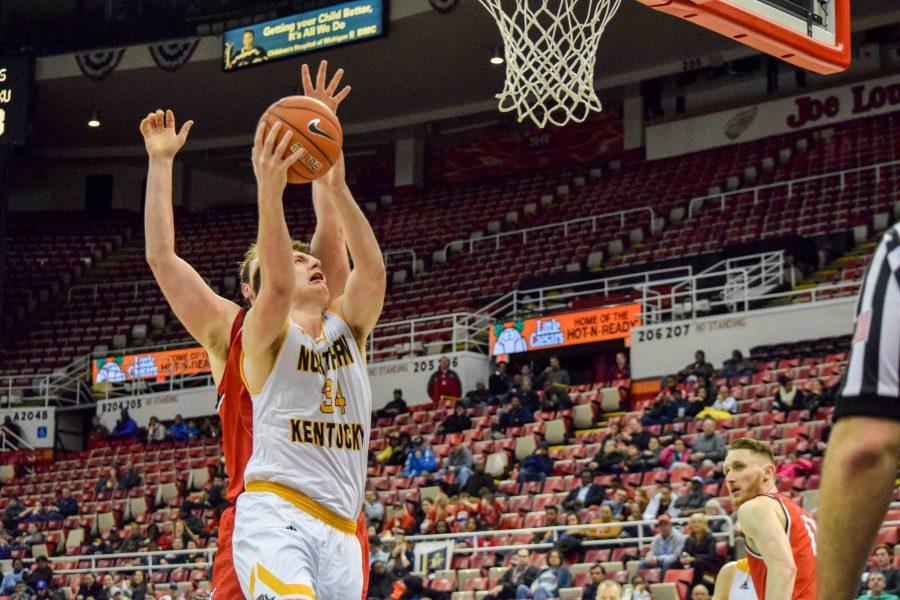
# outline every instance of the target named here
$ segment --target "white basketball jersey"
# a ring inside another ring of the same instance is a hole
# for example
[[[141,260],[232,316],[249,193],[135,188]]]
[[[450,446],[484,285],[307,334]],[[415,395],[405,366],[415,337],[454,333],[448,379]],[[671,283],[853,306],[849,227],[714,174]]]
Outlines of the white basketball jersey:
[[[334,313],[325,312],[321,338],[314,339],[293,322],[288,328],[271,372],[264,387],[256,393],[251,389],[253,408],[253,454],[245,470],[244,482],[269,481],[295,489],[346,519],[355,521],[362,505],[366,473],[372,402],[372,396],[364,359],[348,325]]]
[[[746,559],[742,559],[737,562],[735,569],[729,596],[729,600],[759,600],[755,590],[751,576],[748,562]]]

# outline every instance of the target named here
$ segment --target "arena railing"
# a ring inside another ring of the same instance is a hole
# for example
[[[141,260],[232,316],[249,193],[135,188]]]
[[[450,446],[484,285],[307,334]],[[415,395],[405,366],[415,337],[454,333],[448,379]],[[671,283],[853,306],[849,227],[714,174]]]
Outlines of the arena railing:
[[[383,252],[383,260],[386,266],[390,266],[391,262],[390,257],[399,256],[410,256],[410,272],[412,276],[415,276],[417,272],[417,256],[414,250],[408,249],[398,249],[396,250],[387,250]]]
[[[367,357],[370,362],[393,359],[398,355],[424,350],[432,340],[439,339],[441,344],[450,343],[454,350],[467,350],[486,353],[488,346],[487,330],[493,323],[489,314],[461,312],[380,324],[373,330],[368,343]]]
[[[133,298],[138,299],[138,288],[142,286],[152,285],[155,289],[160,284],[154,279],[136,280],[98,283],[94,284],[81,284],[69,287],[67,294],[67,304],[71,304],[73,292],[84,290],[92,291],[92,297],[94,300],[98,299],[99,290],[103,289],[124,288],[132,288],[134,293]],[[203,277],[204,281],[211,286],[212,284],[208,278]]]
[[[694,198],[689,201],[687,209],[688,220],[694,216],[694,212],[704,205],[708,201],[718,201],[720,208],[724,209],[727,202],[739,196],[753,195],[753,204],[756,205],[760,199],[760,192],[782,188],[787,189],[787,198],[792,198],[798,186],[810,182],[836,179],[835,185],[819,189],[818,192],[834,188],[844,189],[849,175],[873,172],[875,183],[879,183],[886,172],[894,173],[900,165],[900,159],[867,166],[841,170],[756,186],[740,188],[736,190]]]
[[[205,569],[212,566],[212,558],[217,548],[198,548],[196,549],[127,553],[66,556],[47,557],[51,564],[75,562],[73,563],[89,562],[90,566],[86,568],[66,569],[53,569],[54,575],[66,575],[90,573],[108,573],[144,571],[148,574],[147,583],[151,586],[151,579],[154,571],[169,571],[177,569]],[[187,556],[198,555],[205,557],[205,561],[201,563],[162,564],[154,560],[162,558],[167,555]],[[138,559],[142,562],[137,564],[117,566],[98,566],[98,561],[118,561],[124,559]],[[27,564],[34,562],[33,558],[23,561]]]
[[[591,223],[592,231],[596,231],[598,222],[602,219],[606,222],[615,217],[619,219],[620,227],[624,228],[626,223],[626,216],[644,213],[650,214],[651,229],[656,217],[653,209],[649,205],[635,208],[609,212],[537,226],[524,228],[487,235],[477,238],[460,239],[454,240],[444,246],[443,251],[445,259],[449,259],[450,255],[455,251],[462,251],[467,245],[469,253],[473,252],[476,245],[480,245],[493,241],[494,249],[500,249],[502,239],[512,237],[521,237],[522,243],[527,243],[529,233],[533,234],[540,231],[546,231],[554,229],[562,229],[563,235],[567,236],[569,227],[582,223]]]
[[[600,529],[623,528],[637,528],[639,535],[631,537],[619,537],[607,539],[583,539],[580,546],[589,548],[620,546],[624,544],[636,544],[641,554],[651,544],[658,521],[648,520],[584,524],[573,526],[562,525],[558,526],[485,531],[441,534],[430,534],[406,536],[407,540],[414,542],[475,539],[480,540],[496,537],[518,536],[548,532],[552,533],[550,542],[539,542],[498,546],[486,546],[470,547],[454,546],[454,554],[468,554],[502,552],[510,552],[525,548],[531,550],[549,550],[553,548],[561,535],[567,531],[590,532]],[[734,530],[731,518],[727,515],[708,515],[707,520],[713,522],[722,521],[722,530],[712,533],[717,540],[726,540],[730,547],[734,547]],[[687,524],[690,519],[684,518],[674,518],[672,524]]]

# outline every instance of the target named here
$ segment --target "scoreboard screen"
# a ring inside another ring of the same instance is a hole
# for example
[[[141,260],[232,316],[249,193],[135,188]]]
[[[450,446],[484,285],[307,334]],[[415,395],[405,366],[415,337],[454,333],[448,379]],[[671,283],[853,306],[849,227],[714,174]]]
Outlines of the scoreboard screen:
[[[30,94],[33,77],[33,59],[23,57],[6,57],[0,56],[0,145],[11,145],[24,144],[26,140],[28,127],[28,114],[30,107]]]
[[[383,0],[355,0],[264,22],[228,30],[223,35],[223,69],[230,71],[261,64],[269,61],[380,37],[386,34],[387,10]]]

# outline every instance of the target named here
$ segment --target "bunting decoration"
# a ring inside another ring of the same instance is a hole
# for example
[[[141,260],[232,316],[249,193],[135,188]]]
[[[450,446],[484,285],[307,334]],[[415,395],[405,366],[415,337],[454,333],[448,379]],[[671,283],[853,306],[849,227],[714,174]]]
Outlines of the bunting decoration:
[[[84,54],[77,54],[75,58],[82,73],[89,78],[98,81],[107,77],[119,64],[125,52],[125,48],[119,49],[105,50],[89,52]]]
[[[200,40],[198,39],[192,41],[188,40],[169,42],[148,46],[148,50],[157,66],[165,71],[174,72],[189,61],[199,44]]]

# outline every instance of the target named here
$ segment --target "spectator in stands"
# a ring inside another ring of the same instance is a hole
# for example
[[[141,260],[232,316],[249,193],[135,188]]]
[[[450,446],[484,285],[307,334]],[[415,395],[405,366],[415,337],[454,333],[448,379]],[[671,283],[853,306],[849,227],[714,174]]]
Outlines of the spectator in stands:
[[[475,459],[474,466],[474,471],[460,491],[470,496],[480,497],[481,490],[485,489],[491,492],[495,492],[496,488],[493,477],[489,474],[485,472],[486,460],[485,456],[479,456]]]
[[[86,555],[91,555],[108,554],[108,547],[106,543],[103,539],[99,537],[95,537],[88,548],[85,552]]]
[[[646,431],[643,426],[637,418],[631,418],[628,422],[620,437],[622,441],[628,444],[635,444],[639,450],[643,450],[647,448],[650,440],[653,436],[650,432]]]
[[[594,562],[589,569],[590,581],[582,587],[582,593],[581,600],[595,600],[598,594],[598,589],[607,576],[604,569],[599,562]]]
[[[597,505],[603,502],[606,496],[606,486],[594,483],[594,475],[590,469],[584,469],[580,475],[581,485],[571,490],[563,501],[562,506],[567,510],[577,510],[586,507]]]
[[[393,399],[387,403],[384,407],[375,413],[378,418],[393,418],[400,414],[408,413],[409,411],[407,404],[403,398],[403,393],[402,389],[398,388],[393,390]]]
[[[219,438],[219,429],[210,417],[204,417],[198,428],[199,434],[201,436],[209,438]]]
[[[128,459],[126,462],[119,481],[119,489],[126,490],[130,490],[140,485],[142,480],[140,474],[136,469],[132,460]]]
[[[693,569],[694,573],[692,584],[696,586],[702,582],[705,573],[716,574],[722,566],[723,562],[716,552],[716,541],[708,526],[705,515],[701,513],[696,513],[691,516],[689,521],[690,531],[686,539],[682,553],[679,559],[682,569]]]
[[[86,600],[89,598],[94,598],[95,600],[99,600],[104,597],[103,586],[96,580],[96,576],[92,573],[89,572],[84,574],[81,585],[78,588],[76,592],[76,600]]]
[[[721,385],[718,389],[716,397],[710,408],[715,411],[719,411],[723,413],[729,413],[723,416],[723,418],[729,418],[738,412],[738,402],[727,385]],[[701,413],[698,417],[702,418],[704,415]]]
[[[516,598],[528,598],[536,600],[546,600],[557,597],[559,589],[571,587],[573,579],[571,572],[563,566],[563,559],[559,550],[553,549],[547,553],[546,566],[539,570],[537,577],[530,587],[530,593],[526,595],[520,592]]]
[[[91,421],[91,425],[88,436],[91,437],[95,437],[95,436],[103,438],[109,437],[110,433],[108,428],[101,423],[99,416],[93,414]]]
[[[108,573],[103,575],[102,580],[102,586],[104,597],[108,600],[113,600],[112,590],[113,590],[115,582],[113,576]]]
[[[145,600],[149,594],[149,591],[144,572],[139,569],[132,574],[130,578],[122,580],[126,595],[132,600]]]
[[[401,448],[400,435],[393,433],[389,436],[387,445],[383,451],[376,455],[375,459],[376,463],[383,464],[397,464],[396,458],[402,456],[403,460],[400,464],[405,463],[405,456]]]
[[[624,454],[618,447],[617,442],[613,439],[607,439],[603,445],[602,451],[595,456],[593,460],[589,463],[589,468],[593,470],[596,474],[610,474],[622,472],[625,458]]]
[[[794,385],[794,382],[783,373],[778,379],[779,387],[775,394],[774,403],[774,409],[779,411],[788,412],[792,410],[802,410],[806,408],[804,395],[802,391]]]
[[[420,533],[435,533],[437,524],[442,523],[446,524],[448,497],[444,493],[439,493],[432,498],[426,498],[421,501],[421,509],[424,517],[419,526]]]
[[[693,588],[691,594],[691,600],[710,600],[711,597],[709,591],[705,585],[701,583],[697,583]]]
[[[513,391],[519,398],[523,406],[533,413],[537,411],[541,408],[541,400],[538,395],[534,390],[531,381],[522,381]]]
[[[132,553],[139,552],[143,541],[133,524],[124,524],[123,528],[124,534],[121,541],[115,550],[116,552],[125,553]]]
[[[76,499],[72,496],[71,489],[67,486],[62,488],[61,495],[57,501],[56,506],[59,512],[64,518],[78,514],[79,507]]]
[[[490,393],[486,387],[484,382],[479,380],[475,385],[475,389],[468,391],[462,400],[463,407],[471,408],[480,408],[488,404],[490,400]]]
[[[710,405],[709,398],[708,388],[700,384],[692,393],[688,395],[687,407],[687,416],[696,417]]]
[[[549,364],[540,375],[539,379],[542,385],[547,381],[549,381],[556,385],[566,386],[570,385],[570,376],[568,371],[561,366],[558,356],[554,355],[549,358]]]
[[[0,583],[0,595],[10,595],[15,592],[16,586],[17,583],[24,580],[28,574],[28,569],[24,567],[23,561],[20,559],[14,559],[12,563],[12,570],[8,572],[3,576],[2,583]]]
[[[396,536],[386,567],[390,573],[395,579],[404,577],[411,572],[414,562],[414,555],[406,539],[404,534],[401,533]]]
[[[814,417],[816,411],[821,408],[834,405],[834,397],[828,388],[825,387],[821,379],[817,378],[813,378],[810,383],[809,391],[805,398],[806,405],[810,413],[811,417]]]
[[[160,564],[167,565],[186,564],[188,561],[188,555],[180,552],[186,548],[186,545],[183,538],[177,535],[173,535],[171,545],[171,551],[163,555],[160,559]]]
[[[142,541],[142,551],[156,551],[160,549],[159,541],[160,535],[159,526],[155,523],[150,523],[147,528],[146,533]]]
[[[32,594],[30,589],[24,581],[20,581],[16,583],[15,590],[11,595],[10,600],[31,600],[35,597]]]
[[[393,505],[393,509],[381,533],[382,537],[394,537],[414,533],[415,529],[415,520],[409,512],[405,503],[397,501]]]
[[[625,470],[630,473],[640,473],[651,469],[647,467],[640,450],[633,442],[626,447],[625,464]]]
[[[180,539],[185,547],[190,540],[196,541],[197,537],[193,529],[190,528],[185,520],[179,519],[175,519],[173,523],[172,535],[173,543],[175,539]],[[203,528],[201,523],[201,526],[198,530]]]
[[[606,500],[601,503],[601,507],[606,506],[611,509],[611,514],[617,519],[622,519],[628,499],[628,493],[626,489],[622,487],[619,487],[614,490],[611,498]]]
[[[531,455],[525,457],[520,464],[517,480],[519,484],[534,481],[544,482],[548,476],[552,473],[553,467],[553,462],[552,458],[548,456],[548,447],[546,442],[541,442]]]
[[[675,508],[678,509],[680,517],[687,517],[695,513],[704,511],[706,503],[711,497],[703,491],[704,479],[699,476],[693,476],[690,481],[688,493],[675,502]]]
[[[428,396],[436,405],[440,403],[442,397],[461,398],[462,394],[462,384],[458,374],[450,368],[450,360],[447,356],[442,356],[439,361],[439,368],[430,377],[427,388]]]
[[[459,487],[464,487],[473,472],[474,460],[472,453],[466,445],[461,444],[453,447],[443,462],[443,468],[437,472],[437,476],[450,475],[456,475]]]
[[[18,440],[22,438],[22,431],[20,426],[12,420],[10,416],[6,415],[1,426],[5,433],[12,434],[13,438],[7,441],[12,445],[18,448],[19,441]]]
[[[437,466],[437,460],[433,451],[429,445],[425,443],[423,436],[416,436],[413,440],[413,447],[407,458],[406,464],[402,472],[405,477],[419,477],[426,476],[436,470]]]
[[[391,598],[394,584],[394,579],[387,569],[385,563],[381,560],[375,560],[371,565],[366,600],[387,600]]]
[[[25,579],[26,583],[32,588],[37,588],[39,582],[43,582],[48,587],[52,584],[53,576],[53,570],[48,560],[47,556],[39,556],[36,560],[36,568],[31,571]]]
[[[8,530],[15,530],[21,518],[21,514],[26,508],[17,495],[12,495],[9,502],[4,510],[2,520],[4,527]]]
[[[671,444],[662,450],[660,454],[660,466],[670,471],[677,467],[688,466],[691,460],[691,453],[687,448],[683,439],[679,437],[675,437]]]
[[[716,421],[710,418],[704,420],[702,427],[702,434],[695,438],[691,446],[691,453],[690,457],[691,463],[696,469],[702,466],[714,466],[725,458],[726,451],[726,445],[724,437],[716,431]]]
[[[552,504],[544,506],[544,514],[539,527],[554,527],[559,525],[559,510],[557,506]],[[534,533],[532,543],[551,543],[555,534],[551,531],[539,533]]]
[[[95,493],[100,494],[110,494],[117,489],[121,489],[119,486],[119,474],[117,465],[110,467],[107,475],[99,477],[94,489]]]
[[[508,366],[506,362],[498,362],[494,372],[489,378],[488,385],[488,390],[494,404],[502,402],[509,390],[510,384],[510,379],[507,370]]]
[[[522,548],[518,550],[512,560],[511,566],[503,575],[496,586],[491,589],[485,600],[508,600],[517,598],[518,593],[521,588],[524,594],[530,594],[530,589],[532,584],[538,576],[538,570],[530,563],[530,550]]]
[[[523,405],[519,397],[515,395],[510,399],[510,406],[508,410],[500,412],[499,424],[499,428],[505,431],[506,429],[518,427],[534,421],[534,414]]]
[[[746,376],[752,376],[756,371],[755,363],[745,358],[740,350],[736,349],[732,351],[731,359],[724,361],[722,375],[725,377],[730,378]]]
[[[631,584],[632,588],[631,593],[630,600],[652,600],[648,585],[644,578],[640,574],[636,574],[631,579]]]
[[[718,500],[714,498],[710,498],[704,506],[704,513],[707,517],[716,516],[727,516],[728,514],[721,505]],[[724,521],[719,519],[707,522],[712,532],[716,533],[720,532],[724,526]]]
[[[685,415],[689,406],[686,399],[686,393],[684,389],[679,386],[678,381],[675,376],[668,376],[666,380],[666,385],[657,396],[652,406],[646,411],[642,421],[643,425],[658,425],[672,423],[678,416],[678,409],[683,403],[685,410]]]
[[[191,435],[188,425],[183,419],[181,415],[177,414],[174,419],[172,424],[169,428],[169,434],[175,441],[188,441]]]
[[[165,425],[162,424],[156,416],[152,416],[149,421],[147,429],[147,434],[146,439],[147,443],[161,442],[165,440],[167,435],[167,431]]]
[[[116,439],[133,438],[138,435],[138,426],[134,419],[130,416],[127,408],[123,408],[120,412],[120,418],[117,422],[115,427],[110,434],[111,438]]]
[[[544,384],[540,401],[540,410],[546,412],[554,412],[571,408],[573,404],[565,387],[552,384],[551,382],[547,381]]]
[[[627,523],[628,522],[639,521],[643,519],[643,509],[638,501],[632,499],[627,502],[623,515],[623,521]],[[624,533],[623,537],[638,537],[641,532],[646,526],[640,525],[631,525],[624,528]]]
[[[38,531],[36,522],[32,522],[28,523],[26,534],[23,540],[24,545],[28,547],[44,543],[45,537],[42,532]]]
[[[881,572],[885,579],[885,585],[884,589],[886,593],[900,595],[900,569],[893,567],[894,558],[894,554],[892,546],[883,543],[876,545],[873,553],[872,562],[874,569]],[[864,574],[863,578],[865,583],[867,583],[868,575]]]
[[[650,552],[640,562],[640,568],[645,569],[660,568],[662,577],[667,570],[675,566],[683,550],[686,540],[684,534],[672,527],[670,518],[667,513],[658,517],[658,533],[651,542]]]
[[[616,381],[631,379],[630,367],[628,363],[626,354],[623,352],[617,352],[615,355],[615,364],[610,373],[610,381]]]
[[[868,573],[867,581],[868,593],[860,596],[858,600],[900,600],[897,595],[886,592],[886,580],[885,575],[880,571],[874,570]]]
[[[642,450],[641,454],[641,458],[644,464],[646,470],[652,470],[660,466],[660,459],[663,449],[658,438],[654,436],[651,436],[648,442],[646,449]]]
[[[58,521],[63,519],[62,514],[57,511],[55,505],[48,505],[44,506],[41,502],[36,502],[30,510],[32,511],[25,520],[30,521],[46,522],[53,521]],[[23,517],[25,514],[23,511]]]
[[[622,589],[619,583],[613,580],[607,580],[600,583],[596,593],[595,600],[622,600]]]
[[[368,488],[364,493],[364,498],[363,511],[365,514],[367,525],[374,525],[380,527],[383,521],[385,510],[384,506],[379,500],[374,490]]]
[[[465,407],[460,401],[454,408],[454,412],[444,420],[438,429],[439,434],[445,434],[460,433],[472,428],[472,422],[471,418],[467,416]]]
[[[783,463],[776,469],[776,477],[778,480],[789,479],[794,479],[798,477],[804,476],[813,468],[813,463],[809,460],[805,458],[798,458],[797,452],[790,452]]]
[[[693,376],[695,378],[705,377],[709,378],[713,376],[715,370],[712,364],[706,361],[705,352],[698,349],[695,353],[695,358],[694,362],[686,366],[679,374],[680,379],[683,380]]]

